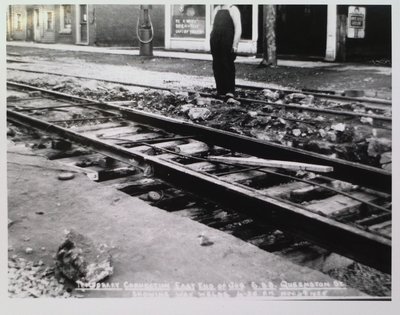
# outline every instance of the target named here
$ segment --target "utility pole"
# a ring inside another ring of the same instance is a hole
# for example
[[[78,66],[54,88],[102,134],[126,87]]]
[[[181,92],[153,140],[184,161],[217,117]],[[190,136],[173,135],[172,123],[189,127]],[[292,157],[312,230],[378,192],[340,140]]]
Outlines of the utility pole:
[[[263,41],[263,59],[259,65],[265,67],[270,66],[275,67],[277,66],[276,49],[276,39],[275,35],[276,23],[276,5],[263,5],[263,14],[264,18],[263,25],[264,32]]]

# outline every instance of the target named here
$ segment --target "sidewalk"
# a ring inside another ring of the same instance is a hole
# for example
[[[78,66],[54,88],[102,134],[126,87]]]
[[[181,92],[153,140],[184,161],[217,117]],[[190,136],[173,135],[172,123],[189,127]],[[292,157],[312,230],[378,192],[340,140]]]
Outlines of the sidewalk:
[[[55,44],[44,44],[31,42],[13,41],[7,42],[7,46],[30,47],[70,51],[92,52],[99,53],[122,55],[126,55],[139,56],[139,50],[135,48],[123,47],[102,47],[79,45]],[[182,52],[161,50],[154,49],[153,53],[155,57],[174,58],[211,61],[212,60],[211,53]],[[304,61],[282,60],[278,60],[278,66],[309,68],[316,67],[334,67],[340,65],[340,63],[334,63],[318,61]],[[258,65],[262,59],[254,56],[238,56],[235,63],[254,64]]]
[[[87,74],[93,70],[93,78],[100,78],[104,76],[110,79],[126,81],[145,81],[149,84],[178,81],[180,86],[195,85],[209,87],[214,85],[211,58],[209,53],[195,53],[154,50],[154,58],[147,58],[139,57],[139,51],[135,49],[116,47],[102,47],[56,44],[44,44],[29,42],[13,41],[7,43],[7,60],[14,61],[12,68],[31,69],[46,69],[53,68],[57,71],[78,75]],[[270,67],[262,68],[258,67],[261,58],[238,56],[236,60],[236,74],[237,84],[247,84],[260,86],[267,88],[330,90],[340,93],[347,89],[365,90],[365,96],[386,99],[391,99],[392,93],[392,68],[388,67],[349,63],[333,63],[317,61],[278,60],[278,67]]]
[[[211,284],[216,285],[225,283],[242,284],[248,287],[252,281],[259,283],[274,283],[279,286],[283,280],[294,284],[327,283],[330,288],[318,290],[326,291],[328,296],[359,296],[365,295],[357,290],[345,287],[337,287],[335,280],[319,272],[294,264],[225,233],[186,218],[153,207],[139,199],[91,181],[84,174],[76,173],[74,179],[67,181],[59,181],[56,176],[63,170],[69,168],[56,161],[50,161],[33,153],[23,145],[16,145],[9,141],[7,154],[8,168],[8,218],[14,222],[8,229],[9,255],[16,255],[29,261],[41,260],[47,265],[53,265],[53,256],[64,239],[64,230],[72,229],[89,237],[97,243],[105,244],[112,250],[114,273],[106,282],[120,283],[121,288],[124,283],[170,283],[173,288],[177,282],[181,285],[196,283]],[[116,291],[85,291],[85,296],[89,297],[132,296],[132,290]],[[215,243],[211,246],[201,246],[197,236],[203,232]],[[34,250],[28,255],[24,249],[29,246]],[[285,294],[290,292],[283,287],[278,293]],[[317,290],[305,290],[311,294]]]

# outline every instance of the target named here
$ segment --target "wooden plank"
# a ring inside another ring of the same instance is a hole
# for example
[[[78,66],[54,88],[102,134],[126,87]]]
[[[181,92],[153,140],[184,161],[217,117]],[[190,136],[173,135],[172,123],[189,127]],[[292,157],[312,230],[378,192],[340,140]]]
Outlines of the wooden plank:
[[[308,209],[326,216],[336,216],[340,214],[348,213],[357,211],[362,204],[360,201],[355,200],[343,195],[334,195],[334,196],[321,200],[312,203],[305,206]],[[365,201],[369,201],[372,202],[378,198],[361,192],[357,192],[352,195]]]
[[[386,222],[379,223],[368,227],[369,230],[373,231],[377,231],[379,232],[383,230],[387,230],[387,229],[391,231],[392,222],[390,221],[384,221]]]
[[[87,132],[91,131],[100,130],[104,129],[121,127],[121,123],[119,122],[107,122],[109,123],[105,123],[93,125],[74,126],[70,127],[70,129],[76,132]]]
[[[247,171],[230,174],[219,176],[218,179],[228,182],[238,182],[250,179],[254,179],[254,178],[262,176],[266,176],[266,174],[255,170],[251,171]]]
[[[163,136],[159,133],[152,132],[144,133],[133,134],[133,131],[129,136],[129,134],[117,136],[121,140],[117,140],[122,143],[132,141],[132,142],[149,140],[152,139],[158,139],[162,137]]]
[[[271,160],[264,159],[253,157],[244,158],[234,157],[208,156],[208,159],[212,161],[222,162],[234,164],[238,165],[253,166],[268,167],[281,168],[289,170],[293,170],[298,171],[298,170],[318,172],[332,172],[334,167],[320,165],[303,163],[287,161]]]
[[[181,144],[182,144],[182,140],[178,140],[176,141],[169,141],[152,144],[151,145],[152,147],[144,145],[136,146],[131,148],[127,148],[127,150],[133,153],[138,152],[146,152],[153,149],[151,148],[154,147],[162,149],[169,149],[173,150],[173,148]]]
[[[113,137],[118,138],[122,135],[136,134],[140,129],[140,127],[129,125],[130,126],[114,127],[104,129],[100,129],[84,132],[83,135],[88,137],[97,138],[102,138]]]
[[[218,166],[212,163],[208,162],[199,162],[195,163],[187,164],[186,166],[193,170],[198,171],[208,172],[216,170],[218,167]]]
[[[189,155],[193,154],[206,152],[210,149],[208,145],[206,143],[198,141],[191,141],[187,144],[180,145],[175,148],[175,151],[178,153]]]
[[[299,189],[305,188],[306,187],[310,187],[310,185],[303,182],[290,182],[288,183],[287,183],[272,187],[264,189],[259,189],[260,192],[272,197],[276,197],[288,199],[290,196],[292,191]]]

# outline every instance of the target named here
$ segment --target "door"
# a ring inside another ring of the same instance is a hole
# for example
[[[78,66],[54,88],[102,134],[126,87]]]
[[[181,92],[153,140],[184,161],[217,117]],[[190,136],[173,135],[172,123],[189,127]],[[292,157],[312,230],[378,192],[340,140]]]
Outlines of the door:
[[[32,10],[28,10],[27,13],[27,31],[26,40],[29,41],[33,41],[34,39],[34,11]]]
[[[86,5],[79,5],[79,16],[78,35],[78,44],[88,44],[88,6]]]
[[[33,12],[33,39],[35,42],[39,42],[40,40],[40,20],[39,9],[35,9]]]

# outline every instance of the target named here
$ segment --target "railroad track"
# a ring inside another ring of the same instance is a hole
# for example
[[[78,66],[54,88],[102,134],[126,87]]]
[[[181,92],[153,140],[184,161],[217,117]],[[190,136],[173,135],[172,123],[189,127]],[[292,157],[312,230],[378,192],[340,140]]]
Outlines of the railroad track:
[[[391,100],[360,97],[350,97],[329,93],[321,93],[309,91],[285,89],[270,89],[281,97],[293,94],[302,94],[308,96],[316,97],[317,106],[305,103],[301,105],[289,102],[276,102],[263,96],[260,92],[266,88],[264,87],[238,84],[238,100],[243,103],[251,103],[271,106],[287,110],[312,112],[342,117],[361,118],[361,117],[370,118],[384,122],[391,122]],[[72,75],[46,71],[23,69],[12,67],[7,67],[7,70],[12,70],[25,72],[78,78],[81,79],[95,80],[109,83],[129,85],[149,89],[169,91],[176,89],[163,86],[124,82],[112,80],[107,80],[79,75]],[[206,88],[201,91],[187,91],[192,94],[198,94],[204,97],[212,97],[215,95]],[[370,109],[363,112],[363,110],[356,110],[356,111],[345,109],[351,104],[356,104],[363,108]]]
[[[100,181],[108,179],[106,184],[132,194],[144,196],[156,205],[173,211],[196,212],[202,197],[228,209],[233,209],[250,217],[252,221],[275,225],[280,229],[387,273],[391,271],[391,174],[383,170],[247,137],[109,103],[101,102],[20,84],[7,82],[8,88],[26,92],[34,90],[35,97],[25,97],[8,101],[7,118],[10,122],[39,130],[51,136],[55,147],[68,149],[70,142],[90,149],[90,154],[107,156],[93,168],[88,155],[70,156],[63,154],[58,156],[62,161],[84,169],[91,179]],[[229,157],[250,159],[254,156],[258,158],[317,164],[332,167],[333,171],[322,176],[314,172],[283,170],[279,167],[239,166],[226,160],[218,161],[218,157]],[[203,223],[211,219],[203,214]],[[44,99],[51,105],[41,105]],[[165,189],[165,182],[172,185]],[[235,221],[242,222],[242,216]]]

